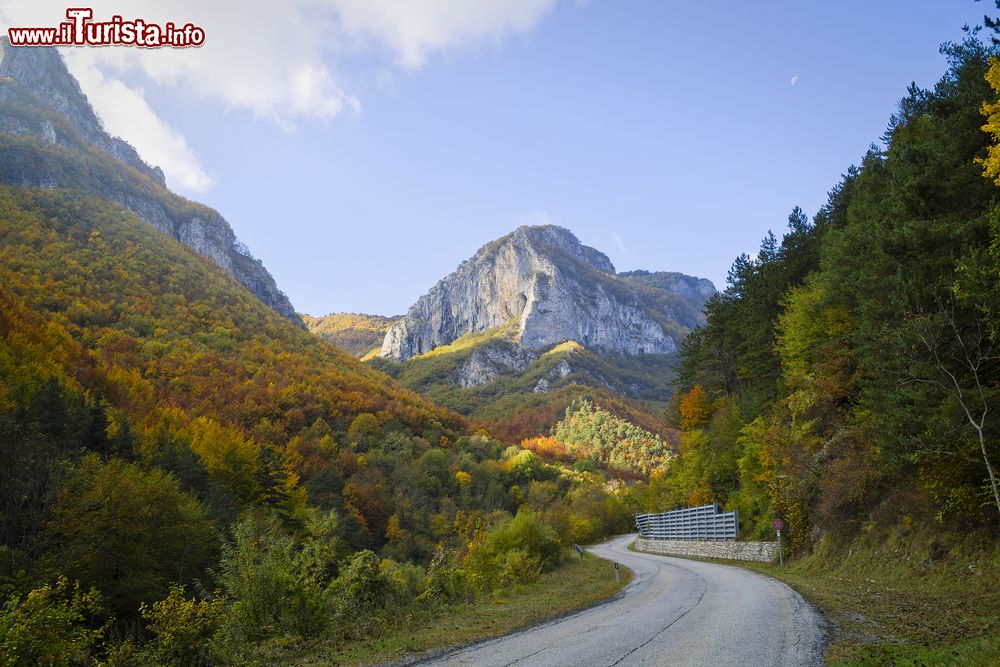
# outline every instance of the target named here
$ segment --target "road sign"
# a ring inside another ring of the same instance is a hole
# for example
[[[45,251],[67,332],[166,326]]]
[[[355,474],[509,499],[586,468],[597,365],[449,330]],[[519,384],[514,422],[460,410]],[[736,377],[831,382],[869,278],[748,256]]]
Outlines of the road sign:
[[[783,557],[781,543],[781,531],[784,526],[783,520],[779,519],[775,519],[772,523],[772,527],[777,533],[778,544],[779,560],[779,564],[783,566]]]
[[[574,544],[574,548],[578,553],[581,559],[585,558],[584,557],[584,552],[582,548],[577,544]]]

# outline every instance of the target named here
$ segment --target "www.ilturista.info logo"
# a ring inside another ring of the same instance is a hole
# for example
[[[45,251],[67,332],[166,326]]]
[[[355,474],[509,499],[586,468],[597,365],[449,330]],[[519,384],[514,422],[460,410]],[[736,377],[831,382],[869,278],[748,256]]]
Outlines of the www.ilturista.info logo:
[[[125,20],[119,15],[114,16],[108,21],[94,22],[92,8],[70,8],[65,11],[67,20],[54,27],[25,27],[8,29],[8,36],[12,46],[108,46],[119,45],[152,48],[169,47],[180,48],[201,46],[205,40],[204,28],[188,23],[180,27],[172,22],[161,24],[147,22],[141,19]]]

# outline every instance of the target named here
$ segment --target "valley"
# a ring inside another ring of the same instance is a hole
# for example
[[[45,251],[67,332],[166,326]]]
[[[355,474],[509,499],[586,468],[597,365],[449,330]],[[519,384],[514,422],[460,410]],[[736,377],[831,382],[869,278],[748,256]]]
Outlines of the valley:
[[[598,250],[584,246],[569,230],[553,226],[525,226],[502,238],[490,242],[417,301],[406,315],[398,318],[345,314],[305,319],[310,329],[333,343],[362,337],[359,327],[365,327],[364,343],[353,348],[355,354],[400,382],[404,386],[472,419],[475,423],[508,441],[526,438],[550,431],[572,398],[591,393],[647,429],[670,435],[661,415],[672,390],[673,371],[680,343],[689,331],[702,324],[704,303],[716,292],[710,281],[676,273],[637,271],[618,275],[609,259]]]
[[[766,230],[757,250],[736,255],[723,285],[651,262],[620,272],[630,254],[613,221],[558,224],[548,216],[484,212],[493,229],[437,273],[404,312],[303,314],[238,234],[248,227],[170,189],[165,172],[107,129],[81,86],[64,51],[0,45],[0,664],[109,665],[367,664],[388,660],[470,664],[656,663],[723,664],[992,664],[997,654],[1000,620],[989,581],[1000,571],[1000,409],[1000,197],[1000,36],[1000,18],[941,47],[943,75],[929,87],[910,84],[879,141],[844,169],[812,216],[789,200],[788,216],[762,222],[752,208],[733,227]],[[771,541],[781,526],[782,561],[737,568],[628,551],[636,514],[712,504],[738,514],[739,540]],[[343,303],[369,280],[418,282],[380,238],[325,247],[324,265],[307,266],[320,306]],[[303,230],[360,224],[354,219],[296,220],[281,210],[269,231]],[[365,274],[330,284],[323,270],[348,254],[366,256]],[[301,178],[328,185],[336,170],[303,161]],[[373,211],[386,192],[340,193]],[[395,174],[394,192],[419,192],[420,177]],[[390,178],[390,155],[357,166]],[[297,78],[303,95],[327,79]],[[681,235],[702,220],[669,221]],[[621,174],[597,160],[609,183]],[[579,239],[611,239],[602,251]]]

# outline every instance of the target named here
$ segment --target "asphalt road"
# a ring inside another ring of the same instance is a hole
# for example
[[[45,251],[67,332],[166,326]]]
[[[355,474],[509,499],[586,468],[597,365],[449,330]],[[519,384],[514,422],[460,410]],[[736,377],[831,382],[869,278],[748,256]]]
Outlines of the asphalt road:
[[[819,616],[794,590],[774,579],[736,567],[632,552],[626,548],[634,536],[626,536],[589,549],[595,555],[624,564],[636,574],[632,582],[609,601],[574,614],[506,636],[465,647],[418,663],[425,665],[528,666],[539,665],[578,666],[643,665],[738,665],[743,666],[800,665],[821,665],[824,640]]]

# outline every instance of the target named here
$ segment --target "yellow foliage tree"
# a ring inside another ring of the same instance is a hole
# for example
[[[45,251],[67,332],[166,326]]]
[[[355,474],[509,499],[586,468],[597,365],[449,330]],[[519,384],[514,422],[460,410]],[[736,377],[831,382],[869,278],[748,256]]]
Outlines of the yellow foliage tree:
[[[988,152],[986,158],[976,158],[977,162],[983,165],[984,175],[992,179],[996,184],[1000,186],[1000,100],[993,102],[984,102],[981,108],[981,113],[987,120],[982,129],[993,137],[994,143],[988,147]],[[1000,93],[1000,60],[993,58],[985,76],[986,79],[997,93]]]
[[[212,420],[201,416],[192,423],[191,449],[200,458],[209,474],[217,478],[235,495],[243,501],[253,501],[259,493],[259,477],[261,470],[260,448],[252,438],[246,438],[236,429],[223,426]]]

